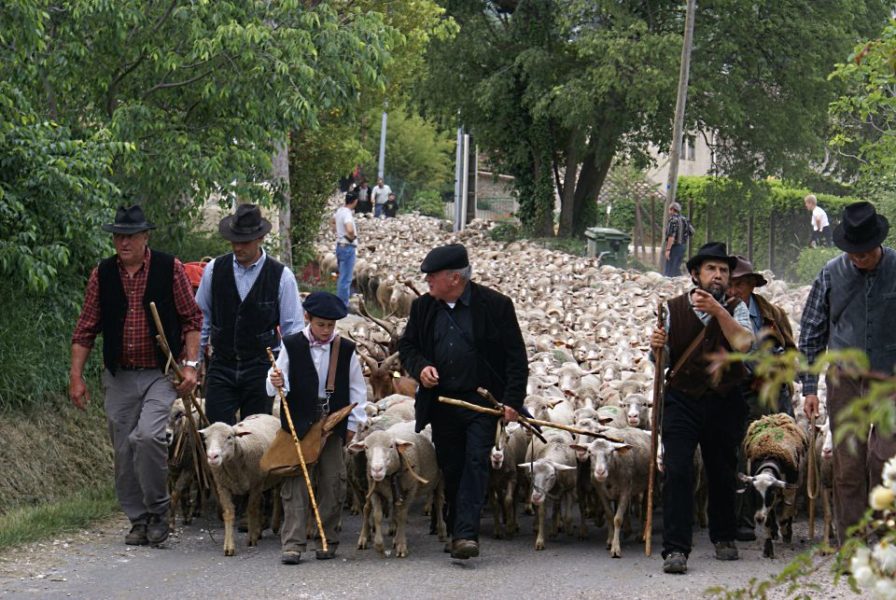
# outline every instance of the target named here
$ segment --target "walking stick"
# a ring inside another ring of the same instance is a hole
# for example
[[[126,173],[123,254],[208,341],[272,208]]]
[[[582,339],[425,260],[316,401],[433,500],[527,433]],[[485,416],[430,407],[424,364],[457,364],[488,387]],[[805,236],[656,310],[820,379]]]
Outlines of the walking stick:
[[[217,489],[211,482],[211,477],[202,439],[195,421],[190,407],[185,406],[185,415],[188,421],[194,441],[195,462],[199,462],[201,475],[199,479],[201,489],[211,489],[217,501]],[[168,356],[168,362],[174,369],[177,378],[182,381],[184,376],[172,353],[162,326],[155,302],[150,302],[150,309],[157,331],[156,339],[164,355]],[[188,396],[192,407],[196,409],[201,422],[208,424],[208,420],[195,396],[195,392],[191,391]]]
[[[320,516],[309,473],[304,457],[299,440],[296,433],[284,392],[282,387],[277,387],[278,396],[281,402],[281,412],[285,412],[286,417],[290,432],[297,451],[299,462],[304,478],[318,529],[321,539],[323,552],[328,552],[328,546],[326,537]],[[276,365],[275,358],[269,346],[266,350],[273,369],[279,373],[280,371]]]
[[[664,353],[664,348],[661,347],[655,351],[655,374],[653,392],[653,408],[651,418],[651,456],[648,468],[647,506],[644,526],[643,539],[645,546],[645,556],[651,556],[652,550],[652,531],[654,484],[656,477],[656,464],[658,452],[658,444],[659,426],[661,422],[660,417],[663,401],[663,387],[664,371],[663,367]],[[664,302],[660,302],[657,311],[657,328],[665,329],[665,320],[666,310]]]
[[[815,534],[815,503],[819,490],[818,484],[819,476],[815,451],[816,438],[815,415],[810,420],[810,439],[808,463],[807,487],[809,528],[808,535],[810,541],[814,540]]]

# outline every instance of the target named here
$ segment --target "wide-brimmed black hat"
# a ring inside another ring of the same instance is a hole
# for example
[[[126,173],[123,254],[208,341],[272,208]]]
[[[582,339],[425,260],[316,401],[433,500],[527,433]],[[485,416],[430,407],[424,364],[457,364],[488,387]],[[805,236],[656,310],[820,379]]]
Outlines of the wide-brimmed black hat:
[[[451,244],[432,249],[424,259],[421,265],[421,272],[426,273],[433,273],[444,270],[453,270],[466,268],[469,264],[468,254],[466,248],[461,244]]]
[[[856,202],[845,207],[842,214],[841,223],[833,230],[833,241],[836,246],[847,253],[859,253],[866,252],[875,248],[881,244],[887,236],[889,228],[889,222],[884,216],[877,214],[874,206],[868,202]]]
[[[118,207],[115,218],[114,223],[101,225],[103,230],[117,234],[129,235],[155,228],[155,225],[147,221],[142,209],[139,205],[134,205],[130,207],[126,207],[122,205]]]
[[[259,207],[253,204],[242,204],[237,207],[236,213],[222,219],[219,224],[219,233],[227,240],[233,242],[247,242],[260,238],[268,233],[272,227],[271,223],[262,217]]]
[[[332,293],[321,291],[316,291],[308,295],[302,303],[303,310],[310,315],[323,319],[334,320],[338,320],[344,318],[347,314],[347,309],[345,303],[338,297]]]
[[[687,261],[686,266],[688,272],[699,268],[704,261],[710,259],[727,261],[729,268],[733,271],[737,263],[737,257],[727,255],[727,249],[725,243],[721,242],[710,242],[700,247],[697,253]]]

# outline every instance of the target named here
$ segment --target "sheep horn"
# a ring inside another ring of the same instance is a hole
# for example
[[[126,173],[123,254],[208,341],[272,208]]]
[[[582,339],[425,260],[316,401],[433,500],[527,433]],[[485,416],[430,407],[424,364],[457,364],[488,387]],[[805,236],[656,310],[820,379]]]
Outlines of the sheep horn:
[[[363,316],[383,328],[390,336],[393,340],[396,339],[396,333],[394,327],[386,321],[373,317],[369,312],[363,299],[359,299],[359,310]]]
[[[422,295],[416,288],[411,281],[411,280],[407,279],[402,282],[406,285],[406,286],[412,290],[418,297]]]

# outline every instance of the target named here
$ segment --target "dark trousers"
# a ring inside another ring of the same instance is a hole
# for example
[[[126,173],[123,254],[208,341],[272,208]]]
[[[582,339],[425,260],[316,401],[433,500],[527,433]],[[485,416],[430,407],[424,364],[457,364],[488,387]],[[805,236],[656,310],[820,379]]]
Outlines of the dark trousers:
[[[681,275],[680,267],[685,251],[685,244],[673,244],[670,250],[670,256],[665,265],[664,275],[668,277],[675,277]]]
[[[737,449],[742,440],[747,411],[740,390],[736,389],[725,397],[709,393],[697,398],[688,397],[674,390],[667,390],[663,410],[662,438],[664,450],[663,509],[663,557],[676,550],[688,556],[691,551],[694,508],[694,455],[697,445],[700,444],[708,482],[708,510],[710,538],[712,542],[734,541],[736,531],[735,503],[736,485]]]
[[[884,465],[896,451],[896,437],[879,435],[876,426],[866,439],[859,439],[851,435],[833,448],[833,480],[834,514],[838,538],[841,545],[847,540],[846,531],[861,520],[868,506],[868,496],[871,489],[881,482],[881,473]],[[828,377],[827,409],[832,433],[836,436],[840,424],[839,413],[854,400],[868,393],[868,382],[841,377],[837,383]]]
[[[271,414],[273,406],[273,399],[267,395],[265,383],[270,364],[267,359],[235,360],[213,357],[206,378],[206,412],[210,422],[222,422],[232,425],[237,422],[237,411],[241,420],[253,414]]]
[[[494,442],[497,418],[458,407],[437,403],[433,407],[432,421],[433,439],[438,463],[444,479],[447,510],[447,528],[453,539],[468,539],[479,540],[480,516],[485,503],[490,468],[489,455]]]

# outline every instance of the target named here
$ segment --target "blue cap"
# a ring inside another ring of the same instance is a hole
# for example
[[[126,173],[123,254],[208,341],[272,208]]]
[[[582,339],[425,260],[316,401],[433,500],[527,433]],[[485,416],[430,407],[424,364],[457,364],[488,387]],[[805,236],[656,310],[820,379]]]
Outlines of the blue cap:
[[[329,320],[338,320],[344,318],[347,314],[347,309],[343,301],[335,295],[331,293],[322,291],[316,291],[308,295],[302,304],[304,310],[312,316]]]

